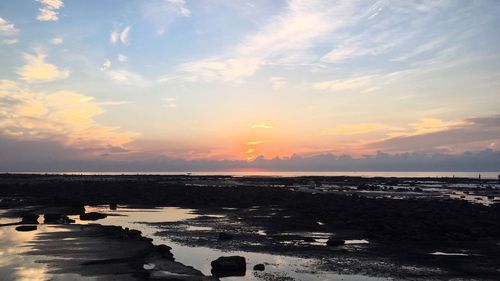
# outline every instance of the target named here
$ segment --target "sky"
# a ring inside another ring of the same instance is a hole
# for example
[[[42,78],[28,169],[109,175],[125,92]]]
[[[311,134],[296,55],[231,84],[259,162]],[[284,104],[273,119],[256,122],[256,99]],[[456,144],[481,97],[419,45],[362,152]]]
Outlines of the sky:
[[[0,2],[0,170],[70,169],[74,170],[159,169],[223,169],[256,167],[268,169],[372,169],[380,167],[422,170],[433,168],[437,158],[441,168],[500,170],[500,31],[500,2],[495,0],[321,1],[311,0],[216,0],[126,0],[18,0]]]

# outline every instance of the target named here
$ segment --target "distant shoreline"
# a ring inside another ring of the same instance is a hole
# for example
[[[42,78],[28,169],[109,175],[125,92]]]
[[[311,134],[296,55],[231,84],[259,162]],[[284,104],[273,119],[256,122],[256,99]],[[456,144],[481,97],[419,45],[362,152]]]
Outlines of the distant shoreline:
[[[408,178],[461,178],[478,179],[479,175],[483,179],[499,179],[500,171],[459,171],[455,172],[439,171],[175,171],[167,172],[145,171],[135,171],[131,172],[125,171],[121,172],[103,171],[54,171],[46,172],[32,171],[20,172],[16,171],[12,172],[0,172],[0,175],[56,175],[91,175],[114,176],[124,175],[145,176],[155,176],[159,175],[172,176],[182,175],[201,176],[233,176],[237,177],[241,176],[272,177],[302,177],[307,176],[330,177],[344,176],[347,177],[385,177]]]

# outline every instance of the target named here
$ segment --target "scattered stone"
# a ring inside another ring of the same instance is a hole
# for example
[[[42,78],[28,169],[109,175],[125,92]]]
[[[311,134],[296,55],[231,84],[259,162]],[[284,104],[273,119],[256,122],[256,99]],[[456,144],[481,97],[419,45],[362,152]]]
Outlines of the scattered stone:
[[[37,229],[37,225],[22,225],[17,227],[16,226],[16,231],[24,232],[33,231]]]
[[[233,236],[227,233],[221,232],[223,233],[219,233],[218,240],[225,241],[230,240],[234,238]]]
[[[151,270],[155,268],[155,264],[149,263],[145,264],[144,263],[143,268],[146,270]]]
[[[75,221],[75,220],[68,218],[68,216],[60,214],[44,214],[44,223],[47,224],[65,224],[74,223]]]
[[[264,271],[265,269],[265,268],[264,264],[258,264],[254,266],[253,269],[257,271]]]
[[[93,221],[106,218],[107,216],[108,215],[96,212],[91,212],[89,213],[85,213],[80,215],[80,220],[89,221]]]
[[[238,256],[230,256],[224,257],[224,256],[217,259],[211,262],[212,269],[211,272],[214,276],[220,277],[237,276],[245,276],[246,268],[246,261],[244,257]]]
[[[39,215],[35,214],[24,214],[22,218],[21,224],[38,224],[38,221]]]
[[[326,244],[329,246],[341,246],[345,244],[345,240],[332,238],[329,238]]]

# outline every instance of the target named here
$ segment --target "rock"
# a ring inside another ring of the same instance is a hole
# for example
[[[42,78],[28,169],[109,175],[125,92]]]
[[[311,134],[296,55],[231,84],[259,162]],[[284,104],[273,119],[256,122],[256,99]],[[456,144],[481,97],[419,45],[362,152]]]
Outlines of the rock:
[[[233,236],[227,233],[221,232],[223,233],[219,233],[218,240],[225,241],[233,239]]]
[[[68,216],[60,214],[44,214],[44,223],[49,224],[65,224],[74,223],[75,221],[69,218],[68,217]]]
[[[35,214],[24,214],[22,218],[21,224],[38,224],[38,221],[39,215]]]
[[[217,259],[211,262],[212,269],[211,272],[214,276],[220,277],[235,276],[244,276],[246,271],[246,261],[244,257],[238,256],[230,256],[224,257],[224,256]]]
[[[345,244],[345,240],[339,239],[329,238],[326,244],[328,245],[326,246],[341,246]]]
[[[16,231],[24,232],[33,231],[37,229],[37,225],[22,225],[17,227],[16,226]]]
[[[264,264],[258,264],[254,266],[253,269],[257,271],[264,271],[265,269],[265,268]]]
[[[89,213],[85,213],[80,215],[80,220],[84,220],[86,221],[90,220],[93,221],[106,218],[107,216],[108,215],[96,212],[91,212]]]
[[[172,248],[166,245],[162,244],[156,246],[156,249],[162,257],[167,259],[174,260],[173,255],[171,252],[171,250]]]
[[[116,210],[117,208],[117,203],[110,203],[109,205],[109,209],[112,210]]]

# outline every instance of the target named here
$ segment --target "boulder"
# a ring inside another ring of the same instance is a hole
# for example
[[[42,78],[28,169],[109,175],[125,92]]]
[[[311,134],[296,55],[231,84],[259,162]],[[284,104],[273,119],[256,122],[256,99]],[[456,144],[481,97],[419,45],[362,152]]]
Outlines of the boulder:
[[[30,213],[22,215],[22,219],[21,224],[38,224],[38,220],[39,216],[38,214],[28,214]]]
[[[244,257],[238,256],[230,256],[224,257],[224,256],[217,259],[211,262],[212,269],[211,272],[214,276],[220,277],[235,276],[245,276],[246,268],[246,261]]]
[[[220,232],[222,233],[219,233],[218,240],[225,241],[233,239],[233,236],[230,234],[224,232]]]
[[[156,249],[161,256],[166,259],[173,260],[174,260],[173,255],[171,252],[171,250],[172,248],[166,245],[162,244],[156,246]]]
[[[107,216],[106,214],[95,212],[91,212],[89,213],[85,213],[80,215],[80,220],[89,221],[93,221],[106,218]]]
[[[60,214],[44,214],[44,223],[47,224],[65,224],[74,223],[75,221],[69,218],[68,217],[68,216]]]
[[[328,247],[329,246],[341,246],[345,244],[345,240],[332,238],[329,238],[326,243]]]
[[[24,232],[33,231],[37,229],[37,225],[22,225],[17,227],[16,226],[16,231]]]
[[[264,271],[265,269],[265,268],[264,264],[258,264],[254,266],[253,269],[257,271]]]

